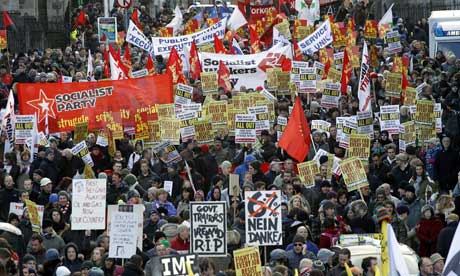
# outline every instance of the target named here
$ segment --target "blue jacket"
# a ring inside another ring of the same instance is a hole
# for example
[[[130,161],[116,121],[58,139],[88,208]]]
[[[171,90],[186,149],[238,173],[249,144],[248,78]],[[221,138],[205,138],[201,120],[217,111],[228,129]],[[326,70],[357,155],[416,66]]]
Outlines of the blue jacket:
[[[155,200],[152,204],[152,210],[158,210],[158,208],[163,207],[167,209],[168,213],[168,217],[175,216],[176,216],[177,212],[176,208],[175,207],[171,202],[167,201],[163,204],[160,203],[159,200]]]
[[[244,160],[244,163],[240,165],[235,169],[234,173],[239,175],[239,178],[240,186],[242,186],[244,182],[244,176],[247,171],[248,173],[249,168],[248,166],[251,162],[256,160],[256,158],[252,155],[247,155]]]

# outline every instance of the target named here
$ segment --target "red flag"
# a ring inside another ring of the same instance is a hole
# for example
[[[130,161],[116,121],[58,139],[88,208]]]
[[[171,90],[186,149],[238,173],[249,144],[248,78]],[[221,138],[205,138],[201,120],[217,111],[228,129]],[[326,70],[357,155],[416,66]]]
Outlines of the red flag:
[[[173,85],[177,85],[179,83],[186,83],[186,79],[183,73],[182,61],[175,47],[173,47],[170,53],[170,54],[166,68],[166,73],[172,75]]]
[[[110,78],[110,67],[109,53],[107,47],[104,50],[104,75],[107,77],[105,78]]]
[[[302,61],[302,53],[295,38],[293,38],[293,43],[294,55],[293,57],[295,61]]]
[[[261,51],[260,46],[260,39],[256,32],[255,28],[252,26],[249,27],[250,33],[250,39],[251,53],[253,54],[258,53]]]
[[[309,126],[302,107],[302,104],[299,97],[297,96],[287,125],[280,139],[278,144],[280,148],[284,149],[288,154],[299,162],[303,162],[308,154],[310,150],[311,139],[310,136],[311,135]]]
[[[230,72],[229,70],[221,60],[219,64],[218,75],[218,86],[223,88],[226,93],[228,93],[232,91],[232,85],[230,79]]]
[[[282,71],[285,72],[290,72],[292,67],[292,63],[291,59],[287,58],[283,59],[281,66]]]
[[[147,61],[146,68],[147,69],[149,74],[151,74],[155,75],[156,73],[156,71],[153,60],[150,54],[149,53]]]
[[[138,9],[134,9],[134,10],[131,17],[132,20],[141,31],[143,30],[142,25],[139,20],[140,12]]]
[[[351,76],[351,72],[352,68],[351,67],[351,63],[349,57],[348,52],[345,48],[344,53],[344,59],[342,68],[341,85],[341,90],[342,94],[346,94],[347,92],[347,86]]]
[[[74,28],[80,25],[84,26],[86,23],[86,14],[84,10],[82,9],[79,14],[75,20],[74,24]]]
[[[6,11],[3,11],[3,17],[4,25],[4,29],[6,29],[10,26],[14,26],[14,23]]]
[[[129,74],[129,70],[128,69],[122,61],[121,57],[120,56],[120,50],[115,50],[110,44],[109,46],[109,51],[115,61],[123,72],[124,75],[128,78],[130,78]]]
[[[227,54],[227,52],[225,46],[224,46],[222,41],[218,38],[216,34],[214,34],[214,43],[215,53],[222,54]]]
[[[124,65],[128,68],[129,71],[131,71],[131,62],[130,49],[128,45],[129,44],[126,44],[125,49],[125,50],[122,61]]]
[[[192,44],[190,50],[189,65],[190,63],[190,77],[195,80],[199,79],[202,71],[197,48],[195,41],[192,41]]]

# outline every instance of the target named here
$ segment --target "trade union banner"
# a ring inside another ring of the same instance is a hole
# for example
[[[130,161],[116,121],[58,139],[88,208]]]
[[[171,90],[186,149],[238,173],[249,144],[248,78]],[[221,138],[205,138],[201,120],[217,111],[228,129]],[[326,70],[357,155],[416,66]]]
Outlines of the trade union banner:
[[[44,130],[46,120],[48,123],[50,132],[56,132],[74,130],[76,123],[89,122],[89,129],[101,129],[115,122],[121,126],[126,127],[135,125],[135,114],[146,110],[149,115],[156,117],[155,104],[164,104],[173,102],[172,78],[169,74],[160,75],[141,78],[112,81],[85,82],[64,84],[56,83],[40,83],[34,84],[24,83],[18,84],[18,93],[20,109],[20,114],[36,114],[37,122],[39,130]]]
[[[241,86],[245,86],[248,88],[255,88],[258,86],[264,86],[264,83],[267,78],[267,69],[274,68],[281,68],[283,61],[287,59],[292,59],[291,46],[286,46],[282,47],[279,43],[277,45],[266,51],[255,54],[245,55],[233,55],[209,53],[204,52],[199,54],[200,60],[202,64],[202,68],[204,72],[214,72],[218,70],[220,60],[226,65],[230,72],[230,81],[236,90],[240,89]]]
[[[186,52],[188,52],[191,46],[193,41],[195,41],[196,45],[202,45],[208,43],[214,42],[214,34],[216,34],[219,39],[223,39],[225,34],[226,24],[226,19],[224,19],[210,27],[198,32],[188,35],[173,37],[152,37],[153,48],[155,55],[161,55],[165,57],[169,56],[172,48],[175,47],[178,52],[181,56]]]

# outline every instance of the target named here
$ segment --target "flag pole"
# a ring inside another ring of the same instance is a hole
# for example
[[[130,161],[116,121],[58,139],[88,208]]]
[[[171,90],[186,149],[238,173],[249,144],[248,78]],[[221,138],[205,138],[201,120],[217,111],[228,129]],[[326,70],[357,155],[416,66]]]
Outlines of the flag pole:
[[[192,188],[195,194],[196,192],[196,191],[193,181],[190,168],[188,165],[187,161],[184,158],[184,160],[186,167],[187,174],[189,178],[189,180],[191,184]]]

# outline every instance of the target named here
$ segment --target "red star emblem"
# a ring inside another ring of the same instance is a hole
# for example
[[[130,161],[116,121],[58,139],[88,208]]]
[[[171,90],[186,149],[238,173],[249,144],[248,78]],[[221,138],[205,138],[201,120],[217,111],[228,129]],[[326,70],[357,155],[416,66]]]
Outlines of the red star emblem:
[[[56,118],[54,111],[53,106],[55,102],[54,99],[50,98],[47,97],[43,90],[40,90],[40,94],[38,99],[28,101],[27,104],[38,110],[37,119],[39,124],[46,116],[53,117],[55,120]]]

